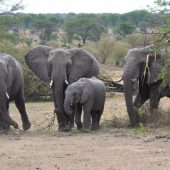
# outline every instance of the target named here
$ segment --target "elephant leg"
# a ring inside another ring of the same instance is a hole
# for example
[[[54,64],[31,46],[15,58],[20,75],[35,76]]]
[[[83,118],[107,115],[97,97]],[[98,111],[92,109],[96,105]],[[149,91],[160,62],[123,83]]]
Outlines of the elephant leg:
[[[78,129],[82,129],[83,125],[81,121],[82,109],[82,105],[81,104],[77,104],[75,115],[75,121],[77,128]]]
[[[153,122],[157,122],[160,116],[160,114],[158,110],[159,104],[161,97],[159,91],[153,89],[151,92],[150,97],[150,120],[155,121]]]
[[[31,126],[31,124],[29,120],[26,112],[24,98],[23,92],[24,91],[20,90],[15,99],[15,102],[16,106],[18,109],[20,113],[23,125],[23,129],[26,130],[30,128]]]
[[[159,102],[161,97],[161,95],[158,89],[157,90],[157,86],[156,88],[152,88],[151,90],[150,97],[150,111],[155,110],[157,110],[159,106]]]
[[[69,117],[69,127],[70,129],[74,127],[74,120],[76,112],[77,105],[76,107],[76,105],[72,107],[72,113]]]
[[[83,124],[83,127],[86,129],[90,129],[91,123],[91,109],[90,109],[86,107],[84,109]]]
[[[12,119],[9,115],[8,109],[9,107],[8,102],[7,104],[8,100],[7,99],[3,99],[0,103],[0,115],[1,119],[0,117],[2,123],[6,125],[9,125],[10,127],[10,125],[17,129],[18,129],[18,124],[13,120]]]
[[[70,116],[67,116],[67,118],[65,112],[64,114],[64,108],[60,109],[62,108],[59,109],[59,105],[63,105],[65,103],[62,103],[64,101],[60,101],[61,103],[58,103],[56,102],[57,94],[56,95],[54,91],[53,93],[54,107],[55,107],[54,112],[55,113],[56,113],[57,120],[58,124],[58,131],[63,132],[69,131],[70,130],[68,126],[70,120]],[[61,92],[63,96],[63,94],[65,92]],[[54,88],[53,91],[55,90]],[[61,111],[62,109],[63,111]]]
[[[97,114],[96,118],[97,116],[97,128],[99,128],[100,121],[102,113],[103,112],[99,111],[95,114]]]
[[[10,129],[10,125],[5,123],[0,120],[0,125],[2,130],[9,131]],[[7,114],[9,115],[9,102],[7,100],[6,106],[7,110]]]
[[[91,130],[96,130],[97,128],[97,112],[96,111],[92,111],[91,113],[92,121],[92,125]]]
[[[138,110],[146,101],[147,100],[149,99],[149,95],[148,97],[141,97],[139,93],[138,93],[136,97],[135,98],[134,102],[133,103],[134,107]]]

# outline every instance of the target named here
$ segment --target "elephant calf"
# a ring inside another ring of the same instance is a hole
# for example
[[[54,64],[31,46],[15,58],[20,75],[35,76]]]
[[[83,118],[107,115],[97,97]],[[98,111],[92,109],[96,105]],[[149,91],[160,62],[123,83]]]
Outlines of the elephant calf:
[[[0,129],[5,129],[5,130],[10,128],[10,125],[18,129],[18,125],[14,120],[13,121],[9,115],[9,102],[13,100],[15,100],[16,107],[17,107],[21,115],[21,117],[23,125],[23,129],[25,130],[29,129],[31,125],[28,119],[28,118],[25,107],[24,98],[24,81],[22,68],[20,63],[13,57],[7,54],[3,53],[1,54],[0,55]]]
[[[95,130],[100,127],[99,126],[100,119],[103,112],[105,100],[106,93],[106,89],[104,83],[93,76],[92,78],[82,78],[78,80],[79,81],[73,83],[68,86],[65,92],[64,109],[65,107],[66,114],[70,115],[74,113],[75,110],[75,122],[77,126],[78,129],[85,128],[85,129],[89,129],[90,128],[91,120],[92,118],[92,125],[91,130]],[[82,125],[81,118],[82,108],[83,106],[84,116],[83,123]]]

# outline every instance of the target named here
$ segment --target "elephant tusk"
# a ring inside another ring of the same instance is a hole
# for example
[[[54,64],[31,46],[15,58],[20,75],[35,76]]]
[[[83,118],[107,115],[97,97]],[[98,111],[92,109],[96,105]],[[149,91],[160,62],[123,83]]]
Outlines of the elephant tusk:
[[[124,79],[120,78],[119,80],[115,81],[112,82],[117,83],[118,83],[122,81]]]
[[[8,100],[9,98],[9,94],[6,92],[5,94],[7,98]]]
[[[137,78],[135,78],[130,80],[133,82],[136,82],[137,80]]]
[[[68,85],[69,84],[67,79],[66,81],[65,79],[65,84]]]
[[[50,85],[50,89],[51,88],[53,84],[53,80],[51,80],[49,84]]]

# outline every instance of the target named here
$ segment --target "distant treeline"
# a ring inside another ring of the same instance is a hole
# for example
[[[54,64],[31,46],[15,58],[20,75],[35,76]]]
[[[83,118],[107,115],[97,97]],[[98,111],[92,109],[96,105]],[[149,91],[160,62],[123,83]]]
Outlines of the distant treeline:
[[[159,16],[159,14],[149,12],[146,10],[138,10],[127,13],[121,14],[113,13],[93,14],[77,14],[73,13],[63,14],[25,14],[20,14],[21,17],[22,15],[23,22],[22,26],[25,28],[32,28],[35,22],[40,20],[40,19],[44,18],[48,20],[57,24],[57,26],[62,27],[64,27],[64,24],[70,20],[78,16],[86,16],[92,19],[97,19],[97,23],[98,22],[104,26],[109,27],[117,27],[121,24],[128,21],[136,27],[139,27],[140,29],[144,29],[148,27],[153,27],[159,23],[161,22],[161,20]]]

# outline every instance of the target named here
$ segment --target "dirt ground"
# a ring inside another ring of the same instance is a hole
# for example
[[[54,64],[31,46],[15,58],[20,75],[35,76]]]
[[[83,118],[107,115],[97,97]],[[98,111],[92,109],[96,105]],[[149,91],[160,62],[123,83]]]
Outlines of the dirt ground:
[[[161,100],[160,108],[162,109],[162,116],[158,124],[153,127],[142,127],[138,129],[132,129],[128,127],[129,122],[126,110],[123,94],[113,94],[107,97],[104,111],[101,122],[101,128],[96,132],[90,133],[79,131],[74,127],[71,132],[63,133],[57,131],[56,119],[53,126],[49,130],[48,126],[53,119],[53,102],[30,103],[26,103],[27,111],[32,125],[29,131],[12,130],[7,134],[0,133],[0,170],[81,170],[170,170],[170,112],[168,108],[170,105],[170,99],[165,98]],[[10,106],[10,116],[19,123],[21,129],[22,129],[20,116],[13,102]],[[120,71],[117,75],[117,79],[121,70],[117,70]]]
[[[0,169],[7,170],[54,170],[58,169],[63,170],[122,170],[166,170],[170,169],[170,126],[165,125],[154,128],[145,129],[144,132],[139,130],[139,132],[127,127],[128,121],[123,94],[117,94],[106,99],[106,106],[102,118],[100,130],[94,133],[87,133],[79,131],[75,128],[70,132],[67,133],[57,132],[57,127],[56,123],[49,131],[47,128],[53,116],[52,110],[53,106],[53,102],[30,103],[26,103],[27,111],[29,115],[32,125],[31,129],[25,132],[17,130],[13,130],[8,134],[0,134]],[[21,122],[20,117],[13,103],[10,107],[11,116],[19,123],[21,129]],[[161,107],[166,107],[170,104],[168,99],[163,99],[161,102]],[[121,120],[126,123],[119,125],[114,124]],[[168,118],[170,123],[170,115]]]

